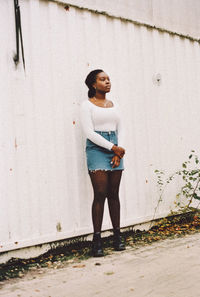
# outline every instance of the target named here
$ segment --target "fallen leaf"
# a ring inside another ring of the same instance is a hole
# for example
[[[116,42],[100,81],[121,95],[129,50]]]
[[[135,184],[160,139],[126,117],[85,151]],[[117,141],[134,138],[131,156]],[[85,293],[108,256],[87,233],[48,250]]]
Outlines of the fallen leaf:
[[[84,265],[74,265],[73,268],[82,268],[86,266],[87,265],[82,264]]]
[[[106,275],[113,275],[115,273],[111,271],[112,272],[105,272]]]

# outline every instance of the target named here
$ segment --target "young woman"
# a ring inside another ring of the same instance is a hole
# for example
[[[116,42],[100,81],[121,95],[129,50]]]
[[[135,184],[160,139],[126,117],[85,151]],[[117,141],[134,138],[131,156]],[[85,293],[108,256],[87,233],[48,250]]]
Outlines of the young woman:
[[[90,177],[94,192],[94,198],[92,206],[92,216],[94,232],[92,249],[93,253],[93,256],[104,256],[101,240],[101,231],[103,216],[105,199],[107,198],[108,202],[110,216],[113,228],[114,236],[114,240],[113,242],[115,250],[120,251],[125,249],[125,246],[121,239],[120,232],[120,212],[119,189],[122,172],[124,168],[123,163],[123,157],[125,153],[125,149],[123,147],[123,134],[119,108],[115,102],[106,99],[106,94],[110,91],[111,85],[110,78],[103,70],[97,69],[89,73],[85,81],[86,84],[89,89],[88,94],[89,98],[82,103],[81,108],[81,120],[83,128],[87,138],[86,143],[86,148],[87,164]]]

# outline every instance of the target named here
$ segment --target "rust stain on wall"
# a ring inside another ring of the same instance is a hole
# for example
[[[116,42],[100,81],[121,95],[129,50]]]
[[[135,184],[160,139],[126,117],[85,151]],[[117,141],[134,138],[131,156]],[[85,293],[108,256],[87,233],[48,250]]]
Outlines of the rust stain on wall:
[[[15,145],[14,143],[15,149],[17,149],[17,146],[18,148],[16,137],[15,140]]]
[[[59,221],[56,226],[57,231],[60,232],[62,231],[61,223]]]

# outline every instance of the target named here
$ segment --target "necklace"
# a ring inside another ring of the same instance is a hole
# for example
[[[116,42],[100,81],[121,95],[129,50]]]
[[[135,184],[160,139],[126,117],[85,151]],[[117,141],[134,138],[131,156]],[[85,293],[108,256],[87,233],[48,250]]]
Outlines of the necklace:
[[[100,103],[101,106],[106,107],[108,106],[108,101],[107,103],[106,99],[100,99],[100,100],[95,97],[93,97],[95,102],[98,103]],[[101,101],[105,100],[104,101],[104,102]]]

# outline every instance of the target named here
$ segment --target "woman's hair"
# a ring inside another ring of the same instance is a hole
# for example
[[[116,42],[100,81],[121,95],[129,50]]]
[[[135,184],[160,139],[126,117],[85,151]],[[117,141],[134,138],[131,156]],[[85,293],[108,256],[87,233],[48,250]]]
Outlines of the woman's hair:
[[[101,73],[102,72],[104,71],[100,69],[98,69],[91,71],[87,76],[85,82],[85,83],[89,89],[88,93],[88,97],[91,98],[95,96],[96,92],[95,87],[94,89],[93,85],[96,81],[96,78],[97,74]]]

